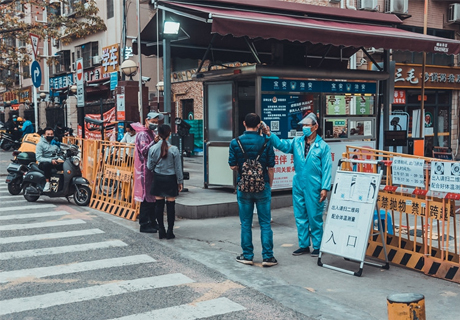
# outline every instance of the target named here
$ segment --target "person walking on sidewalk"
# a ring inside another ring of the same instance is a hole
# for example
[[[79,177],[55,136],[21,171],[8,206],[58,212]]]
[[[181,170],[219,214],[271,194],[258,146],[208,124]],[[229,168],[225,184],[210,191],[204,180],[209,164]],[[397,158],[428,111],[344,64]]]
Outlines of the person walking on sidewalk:
[[[294,157],[295,174],[293,180],[293,185],[292,189],[294,214],[296,222],[298,234],[299,249],[293,252],[294,256],[310,253],[310,238],[311,238],[313,249],[311,255],[315,257],[319,255],[319,251],[323,233],[323,213],[324,201],[331,186],[331,179],[332,161],[330,148],[322,138],[317,134],[318,126],[318,121],[315,113],[310,113],[299,122],[302,127],[303,135],[292,139],[280,140],[276,134],[271,134],[268,126],[264,128],[264,132],[270,137],[274,147],[285,153],[292,153]]]
[[[262,124],[259,116],[253,112],[246,115],[243,123],[246,129],[243,135],[231,141],[229,152],[229,158],[228,162],[231,169],[238,172],[238,183],[237,198],[239,209],[239,214],[241,225],[241,245],[243,253],[235,258],[238,262],[249,265],[253,265],[254,249],[252,241],[252,231],[251,227],[253,219],[254,205],[256,205],[261,234],[263,266],[268,267],[276,265],[277,261],[273,255],[273,234],[270,223],[271,217],[271,187],[274,175],[275,157],[274,151],[270,141],[258,133],[258,129]],[[252,183],[257,180],[259,183]],[[253,170],[256,166],[257,170]]]
[[[150,193],[156,198],[155,215],[159,228],[159,240],[164,238],[171,239],[175,238],[173,230],[175,219],[175,199],[183,188],[183,174],[181,160],[181,156],[178,148],[170,144],[168,140],[171,133],[171,129],[169,125],[163,124],[158,129],[158,134],[162,141],[151,147],[148,154],[148,160],[147,165],[148,169],[152,171],[154,176],[153,182]],[[168,228],[167,233],[164,224],[164,207],[166,203]]]
[[[147,167],[147,160],[149,148],[159,141],[159,137],[155,135],[154,131],[157,129],[159,121],[163,120],[164,116],[162,114],[155,112],[149,112],[145,120],[145,125],[138,123],[130,124],[136,131],[134,162],[134,200],[140,202],[139,222],[140,226],[140,232],[151,233],[157,233],[157,225],[155,221],[155,197],[149,193],[153,178],[153,174]]]

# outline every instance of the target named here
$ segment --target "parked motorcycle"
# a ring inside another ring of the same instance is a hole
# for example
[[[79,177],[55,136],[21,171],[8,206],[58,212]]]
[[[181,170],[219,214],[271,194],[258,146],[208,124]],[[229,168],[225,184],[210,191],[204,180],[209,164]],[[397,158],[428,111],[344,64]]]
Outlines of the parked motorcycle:
[[[70,145],[61,143],[60,152],[57,156],[58,161],[62,162],[62,171],[53,169],[51,173],[50,184],[50,191],[46,192],[43,191],[46,183],[46,179],[43,171],[41,171],[36,163],[31,163],[27,166],[29,170],[24,177],[23,182],[24,198],[29,202],[36,202],[42,194],[51,197],[64,197],[70,202],[69,197],[73,195],[76,204],[82,206],[87,206],[91,198],[91,191],[88,180],[82,177],[80,166],[79,148],[75,145]]]
[[[15,151],[16,150],[21,146],[21,141],[15,140],[12,135],[4,132],[2,132],[1,135],[0,144],[0,148],[1,148],[6,151],[9,151],[12,147]]]
[[[8,184],[8,190],[11,195],[18,195],[22,190],[22,184],[24,175],[28,172],[28,165],[32,162],[36,162],[35,153],[33,152],[24,152],[14,151],[13,156],[12,163],[9,164],[7,168],[8,175],[6,179],[6,183]]]

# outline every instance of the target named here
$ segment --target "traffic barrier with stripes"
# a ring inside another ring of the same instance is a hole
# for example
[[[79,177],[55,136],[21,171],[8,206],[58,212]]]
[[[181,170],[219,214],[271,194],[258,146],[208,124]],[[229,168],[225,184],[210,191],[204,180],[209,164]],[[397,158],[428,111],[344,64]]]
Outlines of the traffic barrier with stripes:
[[[134,160],[134,145],[116,142],[95,140],[87,140],[79,138],[71,137],[64,141],[79,145],[82,151],[82,170],[83,176],[89,180],[92,188],[92,198],[90,202],[90,207],[105,212],[134,221],[136,220],[139,212],[139,205],[134,201],[133,196]]]
[[[460,200],[460,190],[449,190],[450,192],[435,192],[430,189],[430,173],[432,160],[440,163],[439,159],[429,158],[359,147],[348,146],[343,158],[359,160],[382,160],[386,166],[378,198],[378,210],[382,212],[381,217],[384,228],[384,240],[387,246],[388,258],[390,262],[416,270],[421,271],[428,275],[455,282],[460,283],[459,242],[456,215],[455,200]],[[402,157],[408,159],[420,159],[425,161],[424,172],[424,187],[416,187],[401,185],[393,185],[392,176],[393,172],[392,165],[394,157]],[[371,257],[383,260],[385,259],[380,235],[375,234],[370,237],[366,254]],[[364,165],[358,162],[354,164],[343,162],[342,170],[366,172],[377,172],[377,167],[370,165]],[[454,161],[442,161],[451,163]],[[393,230],[388,230],[389,226]]]

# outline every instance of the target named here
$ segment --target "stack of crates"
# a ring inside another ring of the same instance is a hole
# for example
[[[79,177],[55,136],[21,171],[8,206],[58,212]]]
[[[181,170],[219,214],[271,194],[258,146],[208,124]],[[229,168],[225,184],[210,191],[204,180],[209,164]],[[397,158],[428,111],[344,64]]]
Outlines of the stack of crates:
[[[191,125],[191,127],[189,133],[194,135],[194,153],[195,155],[200,154],[202,154],[203,150],[203,120],[185,120],[187,123]]]

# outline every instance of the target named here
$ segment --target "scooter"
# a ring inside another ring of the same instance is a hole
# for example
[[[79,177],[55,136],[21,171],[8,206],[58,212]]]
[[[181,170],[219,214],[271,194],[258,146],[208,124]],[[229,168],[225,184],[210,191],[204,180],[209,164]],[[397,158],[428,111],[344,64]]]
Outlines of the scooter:
[[[14,151],[13,156],[12,163],[9,164],[7,168],[8,175],[6,179],[6,183],[8,184],[8,190],[11,195],[18,195],[22,190],[22,184],[24,175],[28,172],[28,164],[36,161],[35,153],[31,152],[24,152]]]
[[[16,150],[21,146],[21,142],[17,140],[14,140],[12,135],[7,133],[1,133],[0,146],[3,150],[8,151],[12,148],[15,150]]]
[[[51,173],[50,184],[50,191],[43,192],[46,182],[44,172],[40,169],[36,163],[31,163],[27,166],[29,170],[24,177],[23,182],[24,198],[29,202],[36,202],[42,194],[51,197],[64,197],[70,202],[69,197],[73,195],[75,203],[80,206],[87,206],[91,198],[91,191],[88,180],[82,177],[80,166],[79,148],[75,145],[69,145],[61,143],[60,152],[57,156],[57,160],[62,163],[62,171],[53,169]]]

